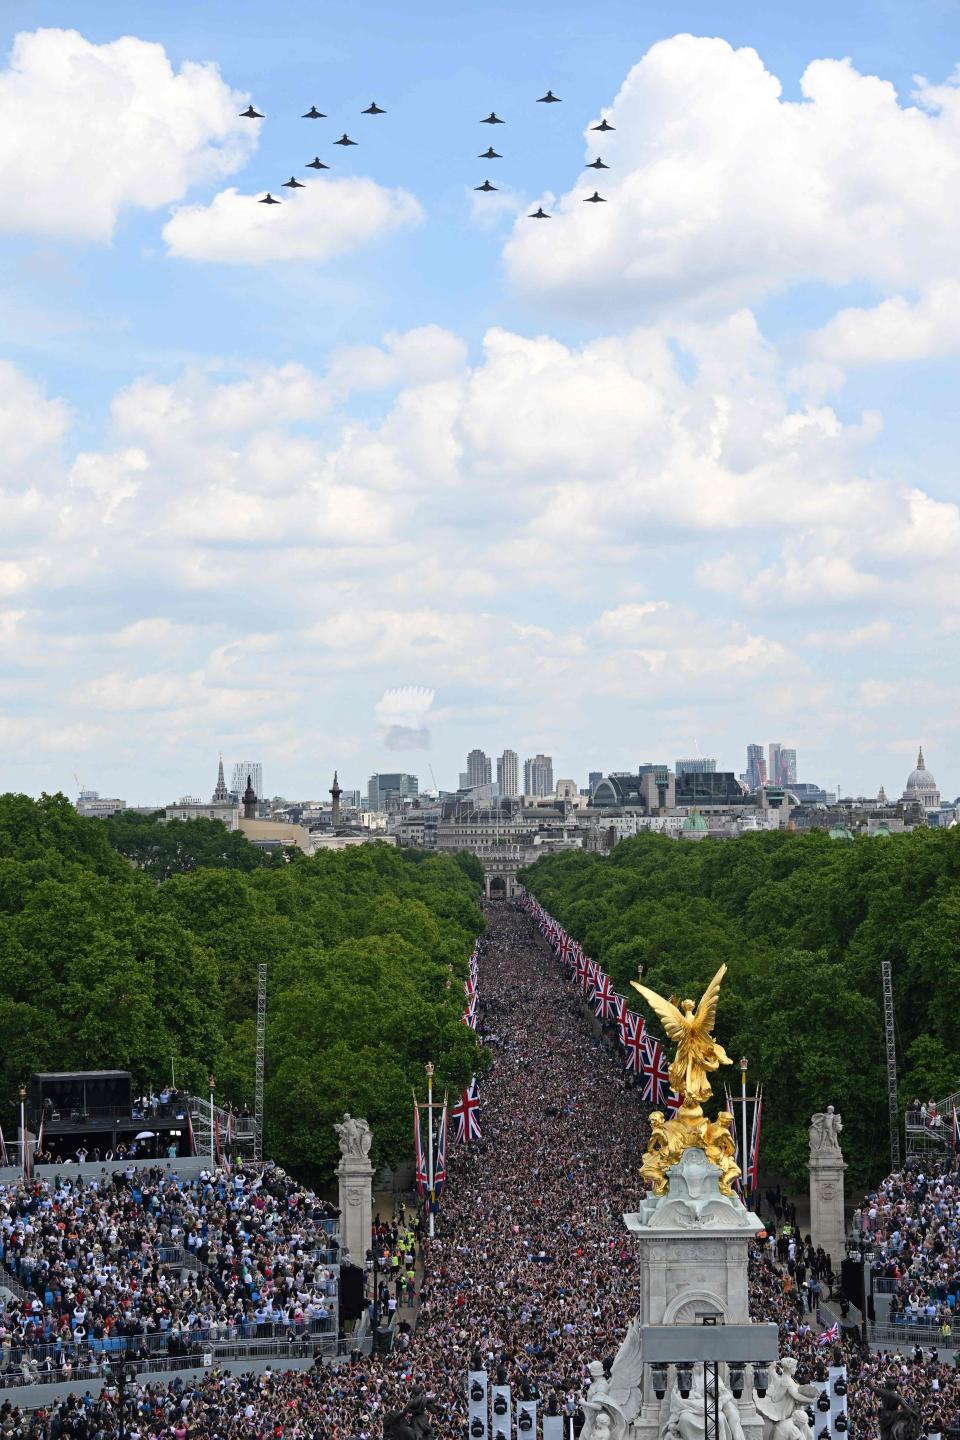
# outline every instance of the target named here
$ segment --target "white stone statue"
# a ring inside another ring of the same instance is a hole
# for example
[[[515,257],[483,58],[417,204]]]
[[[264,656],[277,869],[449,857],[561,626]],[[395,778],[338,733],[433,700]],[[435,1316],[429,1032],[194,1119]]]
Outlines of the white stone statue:
[[[338,1135],[342,1157],[351,1157],[368,1158],[372,1142],[372,1135],[368,1122],[364,1119],[352,1118],[349,1112],[345,1112],[342,1123],[333,1125]]]
[[[669,1416],[661,1431],[661,1440],[705,1440],[706,1426],[704,1411],[704,1378],[702,1365],[694,1364],[691,1390],[686,1398],[682,1397],[676,1384],[671,1394]],[[744,1440],[744,1434],[737,1405],[728,1386],[720,1379],[719,1384],[719,1440]]]
[[[841,1118],[832,1105],[828,1105],[826,1112],[818,1112],[812,1116],[809,1132],[811,1153],[840,1149],[839,1135],[843,1127]]]
[[[754,1392],[755,1407],[764,1421],[764,1440],[807,1440],[809,1429],[805,1408],[819,1397],[819,1388],[811,1385],[800,1386],[795,1379],[797,1360],[793,1357],[784,1357],[772,1372],[766,1394],[762,1397]]]
[[[635,1319],[630,1324],[612,1365],[609,1377],[605,1375],[601,1361],[592,1361],[588,1367],[591,1381],[584,1404],[585,1424],[579,1440],[622,1440],[640,1410],[642,1402],[642,1367],[640,1322]]]

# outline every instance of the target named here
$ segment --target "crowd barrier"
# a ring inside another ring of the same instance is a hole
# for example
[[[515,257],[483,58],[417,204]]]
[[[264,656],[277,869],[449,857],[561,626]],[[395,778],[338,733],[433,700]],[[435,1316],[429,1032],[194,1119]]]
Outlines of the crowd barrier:
[[[954,1325],[949,1334],[944,1334],[936,1324],[924,1325],[910,1325],[885,1323],[869,1325],[867,1338],[870,1344],[883,1348],[901,1348],[918,1345],[927,1350],[935,1348],[939,1351],[957,1351],[960,1347],[960,1325]]]

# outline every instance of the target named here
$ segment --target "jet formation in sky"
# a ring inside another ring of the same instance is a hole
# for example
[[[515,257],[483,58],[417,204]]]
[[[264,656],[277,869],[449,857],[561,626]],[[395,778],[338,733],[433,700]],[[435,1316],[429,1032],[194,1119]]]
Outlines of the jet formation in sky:
[[[253,120],[262,120],[266,116],[251,105],[241,113],[241,117]],[[374,101],[360,113],[375,116],[386,114],[386,110]],[[482,118],[479,124],[500,125],[507,123],[492,110],[488,116]],[[326,115],[317,109],[316,105],[312,105],[302,118],[310,120],[327,119]],[[318,171],[332,168],[317,155],[305,165]],[[546,94],[538,98],[537,103],[550,104],[562,103],[549,87]],[[344,132],[333,144],[343,147],[355,146],[359,143]],[[498,187],[487,178],[474,190],[485,193],[497,192]],[[503,158],[502,153],[497,151],[490,145],[478,158],[492,160]],[[604,116],[600,123],[591,127],[593,131],[604,133],[615,129]],[[598,171],[610,169],[600,156],[585,166]],[[294,190],[305,186],[292,174],[289,179],[283,183],[283,187]],[[592,195],[585,197],[584,203],[606,203],[606,199],[595,189]],[[257,202],[268,206],[283,203],[269,192]],[[553,218],[540,205],[528,218],[539,219]]]

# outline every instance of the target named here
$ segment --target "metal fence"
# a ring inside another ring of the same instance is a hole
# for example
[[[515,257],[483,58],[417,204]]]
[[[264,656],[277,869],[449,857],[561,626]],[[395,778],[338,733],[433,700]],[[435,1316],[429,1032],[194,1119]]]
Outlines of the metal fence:
[[[204,1351],[223,1358],[255,1357],[261,1354],[294,1355],[308,1354],[318,1349],[326,1353],[336,1353],[336,1325],[332,1317],[300,1328],[260,1324],[224,1327],[229,1333],[222,1335],[210,1329],[190,1332],[184,1341],[192,1347],[188,1354],[169,1355],[170,1334],[119,1337],[106,1341],[93,1340],[63,1344],[10,1345],[7,1360],[0,1359],[0,1388],[27,1383],[53,1383],[64,1380],[63,1363],[69,1360],[73,1379],[93,1378],[104,1374],[104,1361],[111,1367],[121,1363],[129,1363],[155,1370],[199,1365]],[[45,1362],[50,1362],[50,1369],[39,1369]],[[150,1352],[147,1358],[138,1354],[144,1350]]]
[[[898,1348],[918,1345],[925,1349],[936,1348],[940,1350],[957,1350],[960,1346],[960,1325],[954,1324],[949,1334],[944,1334],[936,1324],[925,1326],[890,1324],[872,1324],[868,1328],[868,1337],[869,1343],[887,1347]]]

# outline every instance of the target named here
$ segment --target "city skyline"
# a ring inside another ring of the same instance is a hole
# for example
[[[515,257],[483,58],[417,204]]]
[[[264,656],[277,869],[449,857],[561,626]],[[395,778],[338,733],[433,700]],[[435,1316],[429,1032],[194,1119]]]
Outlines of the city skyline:
[[[331,17],[291,0],[282,25],[237,24],[237,5],[175,1],[146,12],[109,0],[11,0],[0,22],[0,101],[10,121],[0,172],[16,201],[0,219],[0,682],[0,789],[119,792],[143,800],[210,791],[208,751],[263,756],[272,791],[309,792],[329,754],[356,783],[378,770],[454,780],[481,732],[525,757],[552,754],[557,778],[702,751],[739,775],[753,737],[799,748],[800,778],[858,793],[891,786],[924,744],[946,794],[960,790],[951,744],[960,646],[956,388],[960,363],[960,260],[950,240],[960,216],[960,23],[936,0],[901,9],[816,1],[790,17],[745,1],[608,6],[602,27],[569,0],[490,1],[498,58],[477,54],[470,13],[372,4]],[[505,118],[493,193],[477,194],[491,106]],[[306,183],[274,210],[256,204],[295,168]],[[602,183],[593,170],[599,117],[605,116]],[[332,166],[322,177],[304,167],[318,147]],[[334,151],[335,125],[361,143]],[[329,120],[301,119],[314,98]],[[42,133],[46,164],[28,161]],[[583,204],[598,182],[606,205]],[[536,104],[549,85],[562,104]]]

